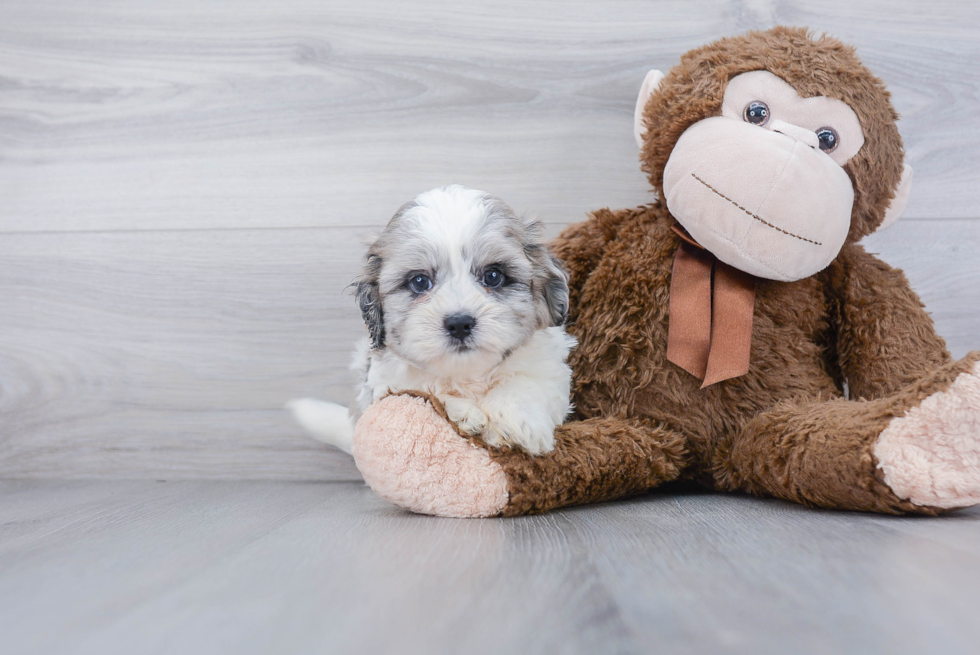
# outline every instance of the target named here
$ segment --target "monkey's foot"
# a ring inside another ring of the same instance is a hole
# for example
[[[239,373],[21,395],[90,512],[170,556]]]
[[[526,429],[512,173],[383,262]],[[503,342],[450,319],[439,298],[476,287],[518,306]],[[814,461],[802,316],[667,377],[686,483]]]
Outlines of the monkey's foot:
[[[365,411],[354,430],[353,453],[356,464],[370,487],[388,501],[414,512],[449,517],[486,517],[499,515],[508,503],[507,477],[500,465],[492,460],[487,449],[459,435],[450,423],[425,399],[409,395],[393,395],[376,402]]]
[[[929,395],[916,407],[910,409],[902,416],[893,418],[878,438],[874,452],[886,483],[896,495],[915,504],[950,509],[980,504],[980,361],[968,371],[960,374],[947,389]]]

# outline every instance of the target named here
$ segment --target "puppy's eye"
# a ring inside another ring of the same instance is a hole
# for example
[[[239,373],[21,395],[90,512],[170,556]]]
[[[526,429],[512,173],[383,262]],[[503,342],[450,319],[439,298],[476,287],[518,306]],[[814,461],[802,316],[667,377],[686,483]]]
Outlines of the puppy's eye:
[[[770,117],[770,111],[768,105],[761,101],[752,101],[745,107],[743,115],[744,120],[752,124],[761,126],[766,124]]]
[[[821,150],[827,153],[830,153],[837,149],[839,145],[839,135],[832,127],[824,127],[817,130],[816,132],[819,142],[819,146]]]
[[[486,270],[483,275],[482,280],[483,285],[491,289],[500,287],[504,283],[505,277],[503,272],[499,268],[491,267]]]
[[[432,288],[432,281],[427,275],[421,274],[416,274],[408,279],[408,285],[412,292],[419,294],[423,294]]]

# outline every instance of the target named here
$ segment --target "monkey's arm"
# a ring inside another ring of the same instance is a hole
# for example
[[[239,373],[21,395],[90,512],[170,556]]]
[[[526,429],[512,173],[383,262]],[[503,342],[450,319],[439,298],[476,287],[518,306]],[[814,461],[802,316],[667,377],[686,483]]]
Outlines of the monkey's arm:
[[[478,517],[535,514],[559,507],[615,499],[644,492],[680,477],[690,460],[687,436],[669,426],[625,418],[605,417],[567,423],[555,429],[555,448],[549,452],[534,457],[519,449],[491,448],[478,439],[461,438],[436,398],[406,394],[386,397],[368,409],[355,429],[353,452],[357,466],[372,489],[390,502],[415,512],[449,517]]]
[[[831,315],[837,329],[836,347],[842,372],[848,383],[851,398],[873,399],[884,397],[918,380],[938,367],[952,360],[943,340],[935,331],[932,320],[901,270],[893,268],[866,252],[861,245],[846,245],[829,270],[832,300]]]
[[[569,321],[573,322],[577,317],[580,295],[585,282],[600,260],[608,242],[614,238],[622,221],[633,214],[636,210],[617,210],[601,209],[591,213],[587,220],[567,227],[550,245],[553,254],[559,258],[569,276]]]

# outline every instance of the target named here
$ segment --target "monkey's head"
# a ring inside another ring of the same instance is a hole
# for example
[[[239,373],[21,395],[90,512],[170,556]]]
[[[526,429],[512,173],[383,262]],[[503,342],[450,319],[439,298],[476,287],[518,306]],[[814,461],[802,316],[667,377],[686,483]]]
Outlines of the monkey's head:
[[[857,58],[852,48],[827,36],[816,38],[804,29],[779,27],[721,40],[689,52],[665,77],[656,70],[647,75],[637,106],[635,128],[645,172],[670,211],[694,239],[721,260],[741,270],[765,278],[791,282],[811,275],[830,265],[846,241],[856,241],[900,216],[911,186],[911,169],[903,166],[903,144],[896,126],[897,116],[884,85]]]

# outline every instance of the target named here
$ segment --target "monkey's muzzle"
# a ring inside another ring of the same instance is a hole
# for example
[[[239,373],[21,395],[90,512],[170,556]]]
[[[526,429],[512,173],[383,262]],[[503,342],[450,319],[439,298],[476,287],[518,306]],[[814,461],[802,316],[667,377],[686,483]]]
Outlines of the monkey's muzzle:
[[[831,157],[798,138],[726,117],[712,117],[694,124],[683,133],[672,152],[664,170],[664,199],[671,213],[697,241],[720,260],[740,270],[759,277],[783,281],[795,281],[819,272],[834,260],[848,235],[854,196],[849,176]]]

